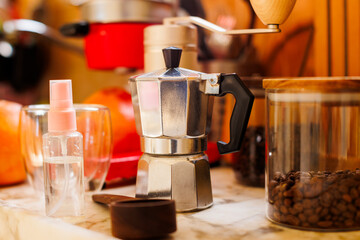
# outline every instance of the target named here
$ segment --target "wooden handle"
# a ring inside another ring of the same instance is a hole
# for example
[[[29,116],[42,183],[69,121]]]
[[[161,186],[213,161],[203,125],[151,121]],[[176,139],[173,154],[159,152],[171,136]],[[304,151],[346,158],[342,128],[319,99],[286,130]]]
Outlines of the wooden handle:
[[[296,2],[296,0],[250,0],[250,1],[255,12],[262,22],[267,25],[273,24],[277,24],[278,25],[284,23],[290,14]]]

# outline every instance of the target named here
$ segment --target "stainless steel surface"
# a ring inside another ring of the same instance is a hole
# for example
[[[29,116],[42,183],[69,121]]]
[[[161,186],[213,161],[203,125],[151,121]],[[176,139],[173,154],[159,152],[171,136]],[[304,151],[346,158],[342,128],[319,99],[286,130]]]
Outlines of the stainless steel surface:
[[[130,78],[130,86],[138,134],[142,137],[142,150],[144,154],[139,161],[136,188],[136,196],[146,198],[167,198],[175,200],[177,211],[188,211],[206,208],[212,205],[212,196],[208,158],[205,153],[207,137],[210,127],[210,123],[213,105],[213,95],[219,93],[219,74],[207,74],[182,68],[163,69]]]
[[[129,79],[138,133],[140,136],[150,138],[174,139],[193,138],[205,138],[208,133],[210,125],[212,110],[213,98],[201,91],[208,81],[212,81],[208,76],[201,73],[180,68],[182,75],[179,77],[170,77],[166,78],[161,75],[167,71],[151,73]],[[204,80],[202,76],[207,76]],[[189,154],[187,150],[184,154]],[[216,75],[211,76],[216,77]]]
[[[201,138],[183,138],[179,139],[165,138],[155,138],[141,137],[141,151],[151,154],[166,155],[178,155],[193,154],[202,152],[207,149],[207,140],[205,137]]]
[[[212,205],[212,194],[209,165],[207,157],[205,154],[178,156],[151,155],[146,153],[139,159],[136,189],[136,197],[145,198],[156,198],[175,199],[176,203],[176,210],[181,212],[207,208]]]
[[[182,49],[182,55],[179,67],[197,70],[199,69],[197,59],[197,30],[195,26],[190,24],[188,25],[174,25],[155,25],[145,28],[144,33],[144,49],[145,53],[144,56],[145,60],[144,64],[145,68],[145,72],[149,72],[157,70],[165,67],[162,50],[163,49],[170,46],[177,47]]]
[[[174,4],[168,1],[140,0],[90,0],[92,1],[87,1],[80,5],[81,10],[83,19],[92,23],[100,23],[123,22],[149,22],[160,23],[163,18],[174,16],[174,12],[173,10]]]
[[[272,24],[268,25],[268,28],[260,29],[243,29],[231,30],[227,30],[217,25],[207,21],[201,18],[192,16],[188,16],[184,17],[178,17],[166,18],[162,21],[164,25],[177,24],[187,24],[191,23],[202,27],[213,32],[224,34],[234,35],[249,34],[271,33],[277,33],[282,31],[279,29],[279,25],[275,24]]]
[[[37,21],[26,19],[17,19],[15,20],[8,20],[3,22],[1,27],[5,34],[5,38],[10,38],[14,37],[16,32],[28,32],[38,34],[45,37],[62,47],[80,54],[84,54],[84,50],[80,47],[72,44],[67,41],[58,31],[42,23]]]
[[[200,85],[200,90],[206,94],[219,94],[220,87],[218,82],[219,74],[202,74],[201,76],[201,80],[205,80],[206,81],[202,81]]]

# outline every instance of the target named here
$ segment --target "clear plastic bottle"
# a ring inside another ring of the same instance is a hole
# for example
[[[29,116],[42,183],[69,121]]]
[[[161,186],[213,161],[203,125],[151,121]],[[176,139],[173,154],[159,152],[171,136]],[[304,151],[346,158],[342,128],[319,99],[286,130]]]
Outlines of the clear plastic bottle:
[[[44,189],[45,195],[46,215],[56,217],[79,216],[84,214],[84,194],[83,149],[83,145],[82,134],[76,131],[76,116],[72,101],[72,97],[71,80],[50,80],[50,108],[48,116],[48,133],[43,135],[44,167]]]

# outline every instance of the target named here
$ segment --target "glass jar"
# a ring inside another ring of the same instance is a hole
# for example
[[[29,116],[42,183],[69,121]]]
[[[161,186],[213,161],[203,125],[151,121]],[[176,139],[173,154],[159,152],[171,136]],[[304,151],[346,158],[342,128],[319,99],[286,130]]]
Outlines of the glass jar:
[[[258,77],[241,77],[242,80],[254,95],[255,97],[248,125],[242,144],[240,151],[232,154],[231,159],[236,178],[238,182],[244,185],[258,187],[264,187],[265,183],[265,92],[262,86],[262,78]]]
[[[315,230],[351,230],[360,228],[360,85],[360,77],[331,77],[325,78],[269,79],[263,80],[263,85],[266,90],[266,106],[267,110],[266,139],[267,152],[266,185],[267,216],[271,221],[292,227]]]

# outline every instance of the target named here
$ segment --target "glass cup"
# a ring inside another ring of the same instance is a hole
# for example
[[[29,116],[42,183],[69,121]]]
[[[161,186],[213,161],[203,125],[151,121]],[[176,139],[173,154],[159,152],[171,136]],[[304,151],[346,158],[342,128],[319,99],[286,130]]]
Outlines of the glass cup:
[[[81,104],[73,104],[76,111],[77,125],[77,130],[83,134],[84,162],[85,191],[99,191],[102,187],[107,174],[110,162],[112,150],[112,137],[110,113],[109,109],[103,105]],[[43,163],[42,136],[48,132],[48,117],[49,105],[29,105],[22,108],[20,120],[20,136],[22,157],[24,161],[27,173],[27,178],[31,185],[37,193],[43,192],[44,179],[43,178]]]

